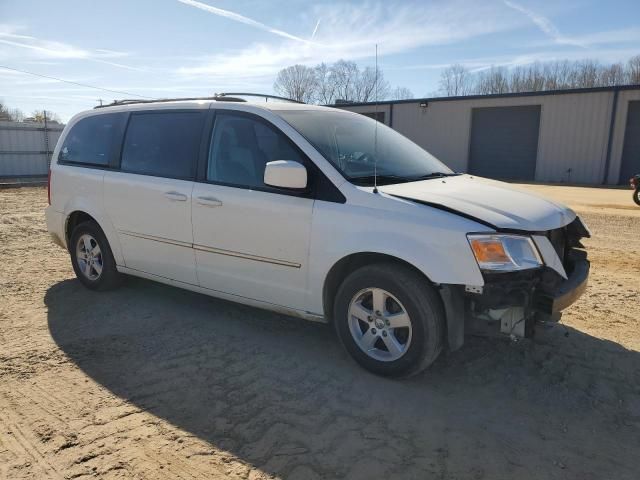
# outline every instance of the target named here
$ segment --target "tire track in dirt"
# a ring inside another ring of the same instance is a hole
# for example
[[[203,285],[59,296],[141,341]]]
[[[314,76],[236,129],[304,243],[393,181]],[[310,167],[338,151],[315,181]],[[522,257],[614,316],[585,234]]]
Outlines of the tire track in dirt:
[[[4,432],[3,436],[5,440],[8,450],[12,452],[14,459],[13,464],[9,466],[9,472],[14,471],[18,474],[25,470],[32,474],[38,472],[34,477],[49,478],[63,480],[64,476],[57,471],[45,458],[36,445],[38,441],[28,430],[24,430],[9,418],[5,418],[5,414],[0,414],[0,428]],[[22,461],[25,457],[32,461]]]
[[[463,350],[442,357],[426,375],[400,382],[375,378],[355,367],[338,348],[330,330],[134,279],[116,292],[96,294],[82,290],[72,278],[67,254],[50,243],[39,212],[46,202],[46,190],[26,188],[20,196],[0,190],[0,361],[0,410],[19,431],[17,436],[0,434],[0,478],[48,478],[54,470],[67,478],[296,478],[418,478],[501,479],[600,478],[635,479],[637,475],[637,446],[640,435],[640,325],[633,316],[640,293],[640,271],[628,263],[640,262],[640,228],[621,216],[591,213],[586,218],[595,235],[588,242],[594,270],[588,293],[564,316],[570,336],[565,338],[561,327],[548,330],[532,341],[514,344],[469,338]],[[42,244],[47,266],[36,257],[23,260],[30,247],[24,239]],[[14,430],[0,422],[0,433]]]

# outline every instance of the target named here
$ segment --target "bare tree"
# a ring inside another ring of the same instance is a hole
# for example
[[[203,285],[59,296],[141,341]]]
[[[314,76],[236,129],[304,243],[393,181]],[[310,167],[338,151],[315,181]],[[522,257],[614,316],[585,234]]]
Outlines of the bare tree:
[[[60,117],[54,112],[42,110],[34,110],[29,118],[24,120],[40,123],[44,123],[45,115],[48,122],[55,123],[60,123]]]
[[[571,88],[589,88],[599,86],[599,80],[601,67],[599,63],[594,60],[587,59],[575,63],[571,76]]]
[[[21,122],[24,121],[25,117],[23,111],[17,108],[11,108],[10,110],[9,108],[9,113],[13,121],[17,122]]]
[[[297,101],[308,103],[314,100],[316,95],[316,76],[314,68],[298,64],[280,70],[274,83],[274,89],[278,94]]]
[[[640,55],[636,55],[628,60],[626,70],[626,83],[636,85],[640,84]]]
[[[384,78],[383,72],[379,69],[376,71],[375,67],[367,67],[363,70],[357,72],[355,80],[353,83],[353,100],[359,102],[366,102],[386,99],[389,95],[390,89],[390,85]]]
[[[9,109],[1,102],[0,103],[0,121],[11,121],[12,119]]]
[[[458,96],[467,95],[471,93],[473,89],[473,78],[470,72],[463,66],[459,64],[455,64],[448,67],[441,73],[440,84],[440,89],[445,96]]]
[[[316,96],[315,100],[320,103],[328,105],[334,103],[336,90],[336,86],[333,80],[331,68],[326,63],[321,63],[314,68],[316,85]]]
[[[546,78],[542,67],[540,63],[535,63],[525,66],[519,66],[515,67],[509,71],[508,80],[508,92],[530,92],[541,91],[545,89]]]
[[[543,73],[545,80],[545,90],[555,90],[571,88],[571,77],[572,65],[569,61],[566,60],[562,61],[555,61],[544,64],[543,69]]]
[[[330,67],[330,80],[333,84],[335,89],[335,99],[348,100],[355,101],[354,84],[359,72],[359,70],[356,63],[351,61],[339,60]]]
[[[621,85],[625,83],[625,72],[624,67],[622,63],[615,63],[601,68],[598,82],[599,86],[612,86]]]
[[[16,108],[10,108],[0,101],[0,121],[10,121],[19,122],[24,120],[24,114],[20,109]]]
[[[476,74],[471,74],[459,65],[452,65],[442,72],[440,82],[440,93],[450,96],[472,94],[491,94],[544,91],[577,88],[585,88],[631,84],[640,84],[640,54],[628,60],[627,64],[617,63],[603,65],[594,60],[586,60],[571,62],[566,60],[517,66],[512,68],[494,67]]]
[[[509,81],[507,75],[506,69],[501,67],[491,67],[491,69],[480,72],[478,76],[476,91],[480,94],[498,94],[507,93],[510,91],[509,86]]]
[[[413,92],[409,89],[405,87],[402,87],[398,86],[392,91],[391,95],[391,99],[396,100],[414,99],[414,95]]]
[[[332,104],[339,100],[354,102],[371,102],[375,100],[383,100],[391,98],[413,98],[413,94],[408,88],[398,87],[393,91],[389,82],[385,80],[383,71],[370,66],[361,69],[354,61],[339,60],[332,64],[321,63],[312,68],[302,65],[294,65],[280,70],[274,83],[274,90],[280,95],[307,103],[317,102],[323,104]]]

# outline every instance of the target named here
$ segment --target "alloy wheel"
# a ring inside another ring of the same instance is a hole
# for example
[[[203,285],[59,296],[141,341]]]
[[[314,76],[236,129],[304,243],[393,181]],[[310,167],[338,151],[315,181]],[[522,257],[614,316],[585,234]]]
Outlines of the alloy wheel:
[[[102,273],[103,267],[103,262],[102,253],[98,244],[95,238],[89,234],[85,233],[79,237],[76,247],[76,257],[79,269],[84,276],[91,281],[95,281],[99,279]]]
[[[350,303],[348,312],[350,332],[358,347],[370,357],[376,360],[389,362],[397,360],[405,354],[410,346],[412,335],[412,328],[411,321],[406,309],[398,299],[389,292],[380,288],[367,288],[356,293]]]

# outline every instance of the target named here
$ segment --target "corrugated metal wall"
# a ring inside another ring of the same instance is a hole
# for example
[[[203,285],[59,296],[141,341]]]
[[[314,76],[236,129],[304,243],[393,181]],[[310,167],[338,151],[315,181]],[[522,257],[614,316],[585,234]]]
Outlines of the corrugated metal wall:
[[[612,92],[600,92],[599,93],[556,95],[539,97],[542,101],[542,110],[538,156],[535,180],[543,182],[568,181],[575,183],[598,184],[603,182],[612,103]]]
[[[540,128],[535,180],[542,182],[565,182],[591,184],[601,184],[607,176],[608,183],[614,184],[618,182],[628,104],[629,100],[640,100],[640,88],[636,90],[620,90],[618,94],[608,176],[605,170],[613,103],[615,95],[614,90],[527,96],[495,97],[462,99],[432,99],[426,108],[421,106],[419,101],[408,103],[380,104],[378,110],[388,112],[392,110],[392,127],[435,155],[456,171],[467,171],[469,163],[469,146],[471,126],[471,113],[473,108],[541,105]],[[359,113],[372,111],[373,105],[340,106]]]
[[[48,124],[46,130],[43,123],[4,122],[0,123],[0,177],[46,176],[48,172],[48,167],[50,156],[65,125],[55,124]]]
[[[616,113],[614,123],[610,161],[610,165],[608,177],[608,183],[614,184],[618,183],[620,172],[626,126],[628,111],[628,106],[630,101],[640,100],[640,89],[636,90],[619,91]]]

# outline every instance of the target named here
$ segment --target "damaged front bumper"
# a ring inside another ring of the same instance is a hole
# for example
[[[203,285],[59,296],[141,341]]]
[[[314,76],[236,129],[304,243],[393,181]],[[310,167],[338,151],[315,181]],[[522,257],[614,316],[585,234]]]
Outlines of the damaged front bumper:
[[[569,254],[571,263],[573,270],[566,281],[561,283],[552,291],[546,291],[540,288],[535,294],[533,300],[533,309],[538,312],[548,315],[552,315],[560,312],[575,302],[585,291],[587,287],[590,270],[590,264],[585,251],[573,249]]]
[[[586,252],[575,248],[567,251],[564,264],[567,272],[567,279],[563,278],[555,271],[547,267],[519,272],[485,274],[485,285],[480,289],[464,288],[463,299],[465,307],[465,331],[487,334],[497,332],[518,337],[528,337],[533,334],[536,321],[559,321],[561,312],[575,302],[586,290],[590,268]]]
[[[545,260],[545,265],[540,268],[509,272],[483,272],[484,286],[441,285],[441,292],[447,318],[448,345],[451,350],[455,350],[463,344],[465,334],[473,333],[483,335],[505,334],[514,337],[528,337],[533,335],[537,321],[559,321],[561,312],[575,302],[586,291],[590,269],[590,264],[580,239],[591,236],[580,220],[576,219],[573,223],[562,229],[545,233],[557,255],[555,265]]]

